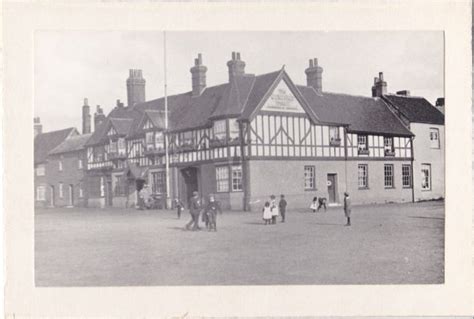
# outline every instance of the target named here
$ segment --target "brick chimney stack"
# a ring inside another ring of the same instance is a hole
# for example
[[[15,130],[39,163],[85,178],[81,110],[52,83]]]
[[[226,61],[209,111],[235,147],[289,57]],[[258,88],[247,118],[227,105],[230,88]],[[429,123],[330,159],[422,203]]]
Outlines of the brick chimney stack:
[[[82,133],[85,134],[91,133],[91,122],[90,107],[88,104],[88,99],[86,98],[84,98],[84,104],[82,108]]]
[[[234,77],[241,76],[245,74],[245,62],[241,60],[240,53],[241,52],[232,52],[232,56],[231,60],[227,62],[227,64],[229,72],[229,83],[233,82]]]
[[[129,77],[126,81],[127,89],[127,98],[128,106],[131,107],[138,103],[145,102],[145,86],[146,82],[142,75],[142,70],[136,69],[129,69]]]
[[[98,130],[96,129],[104,122],[105,122],[106,117],[104,113],[103,114],[103,109],[99,106],[101,105],[97,105],[96,112],[94,115],[94,130]]]
[[[383,95],[387,94],[387,82],[385,82],[383,76],[383,72],[379,72],[379,77],[377,78],[376,76],[374,79],[374,85],[372,88],[372,97],[380,97]]]
[[[307,78],[307,86],[312,87],[314,88],[317,93],[321,94],[322,92],[322,78],[323,68],[318,65],[318,60],[319,59],[315,58],[309,60],[309,66],[305,71]]]
[[[193,97],[198,96],[203,92],[206,87],[206,77],[207,67],[203,65],[202,64],[202,55],[203,54],[199,53],[197,58],[194,61],[194,65],[190,70],[190,71],[192,75],[192,95]]]
[[[34,136],[36,137],[37,135],[42,133],[42,124],[40,122],[40,117],[35,117],[34,120]]]
[[[445,98],[443,97],[439,97],[441,98],[437,98],[435,105],[435,106],[438,110],[444,114],[445,114]]]

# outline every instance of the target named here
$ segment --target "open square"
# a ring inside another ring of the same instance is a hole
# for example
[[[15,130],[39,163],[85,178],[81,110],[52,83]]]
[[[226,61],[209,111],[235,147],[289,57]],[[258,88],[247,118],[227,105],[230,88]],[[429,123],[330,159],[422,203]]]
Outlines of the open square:
[[[190,218],[186,210],[179,221],[175,212],[152,210],[143,211],[118,209],[61,209],[35,210],[35,281],[37,286],[146,286],[169,285],[249,285],[386,284],[440,284],[444,282],[444,201],[418,203],[354,206],[353,211],[353,226],[344,228],[345,218],[341,208],[330,208],[325,212],[314,213],[288,208],[286,224],[279,221],[276,225],[263,225],[260,212],[225,212],[217,217],[217,233],[204,231],[185,231],[184,226]]]

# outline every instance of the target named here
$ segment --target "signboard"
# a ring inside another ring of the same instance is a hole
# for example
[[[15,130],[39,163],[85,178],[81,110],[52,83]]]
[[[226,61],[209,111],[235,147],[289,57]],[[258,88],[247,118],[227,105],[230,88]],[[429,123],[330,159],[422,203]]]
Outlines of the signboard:
[[[261,110],[266,111],[282,112],[301,113],[305,113],[305,112],[296,98],[287,85],[284,81],[280,81],[280,82],[265,103]]]

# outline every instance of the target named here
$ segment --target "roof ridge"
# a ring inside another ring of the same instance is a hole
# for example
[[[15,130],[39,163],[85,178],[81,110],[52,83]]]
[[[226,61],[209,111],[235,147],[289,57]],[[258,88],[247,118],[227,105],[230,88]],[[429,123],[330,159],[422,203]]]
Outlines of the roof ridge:
[[[390,96],[404,98],[413,98],[426,99],[426,98],[422,96],[410,95],[409,96],[396,94],[397,93],[387,93],[389,94],[384,94],[384,96]]]
[[[256,77],[254,76],[252,80],[252,83],[249,89],[246,97],[244,102],[241,107],[240,113],[241,115],[244,111],[249,99],[251,93],[254,87],[256,81]]]

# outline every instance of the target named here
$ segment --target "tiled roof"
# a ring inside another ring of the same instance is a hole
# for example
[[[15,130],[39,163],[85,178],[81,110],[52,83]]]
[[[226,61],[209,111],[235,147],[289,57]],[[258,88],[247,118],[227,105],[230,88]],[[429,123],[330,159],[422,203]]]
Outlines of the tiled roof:
[[[297,86],[302,93],[308,103],[322,122],[345,124],[349,126],[348,129],[353,132],[370,132],[384,134],[388,134],[410,136],[412,134],[390,110],[381,98],[375,98],[325,92],[318,94],[313,88],[304,86]]]
[[[444,116],[442,112],[441,112],[424,98],[422,97],[403,96],[395,95],[385,95],[384,98],[395,107],[411,122],[444,125]]]
[[[51,154],[57,154],[71,152],[78,151],[83,149],[85,144],[89,139],[92,135],[92,133],[88,133],[88,134],[77,135],[66,139],[60,144],[48,153]]]
[[[65,139],[78,133],[75,128],[68,128],[60,130],[54,131],[38,134],[34,139],[34,163],[36,164],[41,163],[45,161],[50,151],[52,150],[65,140]]]
[[[164,129],[165,127],[165,115],[164,111],[154,110],[145,110],[145,112],[152,123],[156,128],[159,128]]]
[[[249,118],[259,104],[262,100],[270,88],[282,71],[282,70],[277,71],[261,75],[255,77],[255,80],[250,93],[246,104],[241,116],[243,118]]]
[[[111,124],[119,135],[128,135],[130,131],[133,122],[133,118],[110,118],[110,120]]]

